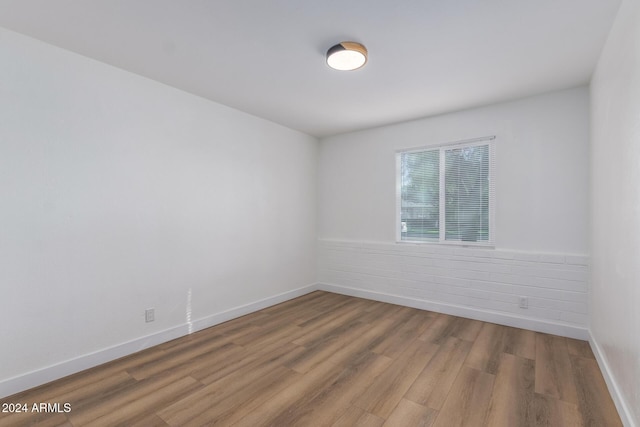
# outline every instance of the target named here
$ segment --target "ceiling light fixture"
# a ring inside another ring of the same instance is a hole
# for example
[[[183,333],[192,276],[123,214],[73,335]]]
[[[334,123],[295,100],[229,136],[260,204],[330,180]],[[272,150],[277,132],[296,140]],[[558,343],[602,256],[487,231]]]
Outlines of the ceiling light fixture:
[[[326,58],[327,63],[331,68],[342,71],[349,71],[358,69],[365,65],[367,61],[367,57],[368,53],[366,47],[359,43],[346,41],[333,46],[327,51]]]

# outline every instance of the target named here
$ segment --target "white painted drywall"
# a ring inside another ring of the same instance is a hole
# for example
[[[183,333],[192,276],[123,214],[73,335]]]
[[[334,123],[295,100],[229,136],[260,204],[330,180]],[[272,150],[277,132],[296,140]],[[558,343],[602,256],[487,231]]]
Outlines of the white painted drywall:
[[[591,82],[591,211],[590,234],[591,238],[590,327],[593,340],[600,351],[604,367],[620,400],[617,407],[626,413],[630,424],[640,425],[640,35],[640,1],[628,0],[623,2]]]
[[[53,365],[315,283],[317,139],[298,132],[0,28],[0,381]],[[144,324],[144,309],[155,307],[155,322]]]
[[[404,149],[496,134],[497,166],[497,180],[496,247],[503,249],[545,252],[586,254],[588,247],[587,229],[588,189],[588,88],[582,87],[510,102],[379,128],[332,137],[321,140],[319,177],[319,237],[325,239],[395,242],[395,150]]]

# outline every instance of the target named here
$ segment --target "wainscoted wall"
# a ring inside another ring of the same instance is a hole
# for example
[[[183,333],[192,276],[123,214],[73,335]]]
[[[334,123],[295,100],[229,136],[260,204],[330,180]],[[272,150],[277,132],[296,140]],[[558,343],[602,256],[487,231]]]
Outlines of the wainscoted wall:
[[[587,339],[587,278],[589,183],[589,93],[585,86],[497,104],[321,139],[318,171],[318,228],[319,250],[318,281],[323,289],[578,338]],[[495,249],[465,248],[456,246],[396,244],[396,151],[409,148],[433,145],[495,134],[496,166]],[[519,297],[527,297],[529,308],[519,308]]]
[[[321,289],[395,303],[519,327],[583,339],[587,339],[587,300],[588,256],[572,254],[558,254],[458,247],[452,246],[384,243],[321,239],[318,244],[318,276]],[[520,297],[527,297],[528,309],[520,308]]]

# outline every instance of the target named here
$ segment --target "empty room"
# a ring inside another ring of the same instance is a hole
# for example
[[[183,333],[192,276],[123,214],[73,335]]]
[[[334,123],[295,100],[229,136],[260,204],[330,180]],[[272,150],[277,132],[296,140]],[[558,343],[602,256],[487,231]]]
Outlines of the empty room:
[[[628,426],[640,426],[640,93],[640,0],[473,1],[411,0],[402,2],[258,0],[0,0],[0,426]]]

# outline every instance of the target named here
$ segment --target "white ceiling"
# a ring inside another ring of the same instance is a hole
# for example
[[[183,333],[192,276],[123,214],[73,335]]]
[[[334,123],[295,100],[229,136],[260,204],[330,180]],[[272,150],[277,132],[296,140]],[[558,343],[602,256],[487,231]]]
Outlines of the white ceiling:
[[[320,137],[586,84],[589,80],[621,0],[377,0],[48,0],[0,0],[0,26],[4,27],[278,123]],[[368,64],[361,70],[339,73],[326,67],[324,54],[334,43],[350,40],[364,43],[370,52]]]

